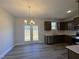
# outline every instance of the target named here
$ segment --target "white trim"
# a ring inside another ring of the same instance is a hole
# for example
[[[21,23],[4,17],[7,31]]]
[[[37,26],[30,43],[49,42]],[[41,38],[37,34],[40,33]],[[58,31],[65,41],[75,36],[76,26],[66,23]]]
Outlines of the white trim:
[[[16,43],[15,46],[20,45],[26,45],[34,43],[45,43],[43,42],[39,41],[41,42],[28,42],[20,43]]]
[[[16,43],[15,46],[20,45],[25,45],[25,43]]]
[[[11,47],[7,50],[1,55],[0,54],[0,59],[2,59],[8,52],[12,50],[14,46]]]

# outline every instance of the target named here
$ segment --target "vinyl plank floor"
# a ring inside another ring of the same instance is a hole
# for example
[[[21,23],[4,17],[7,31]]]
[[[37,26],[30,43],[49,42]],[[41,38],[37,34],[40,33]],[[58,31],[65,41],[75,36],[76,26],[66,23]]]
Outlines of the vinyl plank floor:
[[[17,46],[12,49],[12,51],[11,51],[4,57],[1,59],[69,59],[67,57],[68,53],[67,55],[67,49],[65,49],[65,45],[64,44],[52,45],[38,44],[32,44],[28,45],[23,45]]]

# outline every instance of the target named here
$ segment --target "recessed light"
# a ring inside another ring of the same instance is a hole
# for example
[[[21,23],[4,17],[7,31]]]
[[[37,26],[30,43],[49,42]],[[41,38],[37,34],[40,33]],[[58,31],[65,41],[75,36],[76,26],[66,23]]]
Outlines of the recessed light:
[[[67,13],[71,13],[73,11],[69,10],[68,9]]]

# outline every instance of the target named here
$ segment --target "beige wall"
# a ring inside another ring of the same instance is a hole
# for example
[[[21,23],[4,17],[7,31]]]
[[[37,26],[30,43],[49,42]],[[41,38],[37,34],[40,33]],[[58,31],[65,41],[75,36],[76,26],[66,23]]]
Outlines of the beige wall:
[[[15,45],[27,44],[29,42],[25,42],[24,39],[24,19],[20,18],[17,18],[16,21],[16,36]],[[44,28],[43,30],[44,25],[43,27],[44,23],[43,25],[43,19],[42,21],[35,19],[36,25],[38,25],[39,29],[39,35],[38,33],[39,37],[39,42],[43,42],[44,37],[43,36]]]
[[[12,38],[14,38],[13,29],[13,21],[14,19],[13,18],[10,14],[0,7],[0,58],[5,55],[8,50],[12,48],[10,47],[13,47],[14,43],[14,39]]]

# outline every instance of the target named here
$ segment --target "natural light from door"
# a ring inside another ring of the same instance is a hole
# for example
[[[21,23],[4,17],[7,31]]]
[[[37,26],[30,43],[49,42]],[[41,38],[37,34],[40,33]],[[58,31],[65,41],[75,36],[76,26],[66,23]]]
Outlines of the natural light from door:
[[[38,40],[38,26],[33,26],[33,39],[34,41]]]
[[[24,27],[24,34],[25,36],[24,41],[28,41],[33,42],[34,41],[38,41],[38,26],[36,25],[31,25],[25,24]],[[24,22],[26,22],[25,20]]]
[[[25,32],[25,41],[30,41],[30,36],[31,38],[30,33],[30,26],[29,25],[25,26],[25,27],[24,31],[25,30],[24,34]]]

